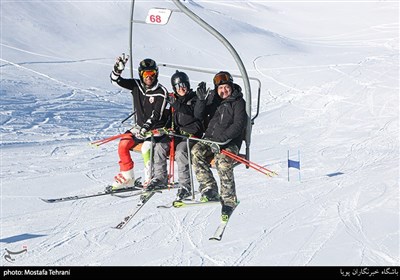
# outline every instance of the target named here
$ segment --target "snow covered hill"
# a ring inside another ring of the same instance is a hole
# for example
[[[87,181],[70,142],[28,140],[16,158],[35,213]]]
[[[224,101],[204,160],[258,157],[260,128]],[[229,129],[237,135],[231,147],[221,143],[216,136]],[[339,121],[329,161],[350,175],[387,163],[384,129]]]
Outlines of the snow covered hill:
[[[260,110],[253,126],[250,159],[278,173],[273,179],[240,165],[235,170],[238,197],[241,201],[221,242],[208,240],[219,223],[220,207],[215,205],[178,209],[159,209],[155,206],[171,201],[175,196],[175,189],[156,194],[123,230],[112,229],[137,203],[137,197],[102,197],[48,205],[38,199],[102,191],[118,171],[117,140],[95,149],[88,142],[115,135],[127,129],[121,122],[131,111],[130,92],[110,85],[109,75],[116,56],[129,50],[130,1],[1,1],[1,47],[0,62],[1,84],[1,224],[0,250],[18,251],[27,248],[26,252],[15,256],[14,263],[1,258],[1,266],[312,266],[399,266],[399,5],[397,1],[272,2],[264,1],[202,1],[188,0],[182,2],[223,34],[238,51],[250,76],[262,80]],[[134,68],[142,58],[151,57],[159,63],[205,68],[217,72],[223,69],[239,75],[236,64],[227,50],[215,39],[180,12],[174,11],[166,26],[134,24]],[[177,9],[171,1],[136,1],[135,20],[144,20],[150,7]],[[288,182],[287,150],[295,161],[299,150],[301,158],[301,179],[297,169],[291,168]],[[170,89],[170,78],[176,68],[161,67],[160,81]],[[194,88],[202,79],[211,85],[212,76],[188,71]],[[143,176],[143,162],[139,154],[134,154],[136,176]],[[257,85],[252,83],[252,109],[256,115]],[[128,68],[122,76],[130,77]]]

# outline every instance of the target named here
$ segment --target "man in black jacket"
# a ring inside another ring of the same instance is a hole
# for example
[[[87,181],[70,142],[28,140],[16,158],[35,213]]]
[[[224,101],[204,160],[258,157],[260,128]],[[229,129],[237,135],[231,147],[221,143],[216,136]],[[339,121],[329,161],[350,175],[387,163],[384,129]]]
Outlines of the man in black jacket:
[[[134,100],[137,123],[135,127],[128,131],[132,135],[121,139],[118,148],[120,171],[112,185],[112,190],[133,186],[135,179],[133,169],[134,165],[129,151],[138,143],[143,142],[141,151],[144,159],[145,169],[145,179],[144,184],[148,189],[167,184],[167,157],[169,150],[169,140],[166,134],[166,130],[169,126],[170,118],[170,106],[167,102],[168,90],[158,82],[158,66],[154,60],[147,58],[140,62],[138,69],[140,79],[125,79],[120,76],[129,57],[124,54],[118,57],[113,70],[110,76],[112,83],[124,88],[130,90]],[[150,170],[150,151],[152,144],[150,140],[153,134],[155,140],[153,158],[154,163],[153,170]],[[151,177],[152,172],[154,176]]]
[[[190,83],[189,78],[186,73],[178,71],[171,76],[171,85],[174,92],[173,96],[170,100],[170,102],[172,109],[173,120],[172,127],[175,133],[187,137],[195,137],[200,138],[203,133],[203,126],[201,121],[194,117],[194,109],[197,99],[196,93],[190,87]],[[179,188],[176,199],[181,200],[187,197],[191,196],[191,187],[187,145],[185,138],[175,137],[174,141],[175,151],[175,158],[178,166]],[[192,147],[196,142],[190,141],[188,146]]]
[[[215,75],[213,81],[215,90],[210,92],[206,90],[206,86],[204,82],[200,83],[197,90],[198,100],[195,107],[195,117],[203,120],[206,128],[203,139],[219,142],[231,141],[227,144],[222,146],[200,142],[195,145],[192,150],[193,164],[197,179],[200,185],[199,190],[202,196],[201,200],[204,201],[216,200],[220,199],[222,204],[222,215],[230,215],[237,203],[234,175],[233,171],[234,167],[234,160],[219,152],[221,148],[238,155],[243,140],[247,119],[247,115],[245,109],[245,102],[239,85],[233,83],[233,78],[228,72],[222,71]],[[217,184],[209,165],[209,161],[214,155],[216,166],[220,180],[221,188],[219,197]]]

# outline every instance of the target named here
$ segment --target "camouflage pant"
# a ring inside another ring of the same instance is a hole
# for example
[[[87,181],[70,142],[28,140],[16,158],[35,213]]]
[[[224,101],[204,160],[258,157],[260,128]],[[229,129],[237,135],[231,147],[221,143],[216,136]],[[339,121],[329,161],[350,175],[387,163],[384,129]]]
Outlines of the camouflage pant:
[[[217,183],[210,168],[210,164],[209,163],[213,156],[215,157],[216,168],[220,179],[220,186],[221,184],[220,194],[222,201],[225,205],[235,206],[237,201],[233,169],[235,161],[229,157],[222,154],[213,154],[209,145],[199,142],[193,146],[191,151],[192,155],[192,162],[197,180],[200,184],[199,189],[200,192],[206,188],[210,188],[218,192],[218,188]],[[236,145],[232,144],[225,147],[225,149],[235,154],[239,154],[239,150]]]

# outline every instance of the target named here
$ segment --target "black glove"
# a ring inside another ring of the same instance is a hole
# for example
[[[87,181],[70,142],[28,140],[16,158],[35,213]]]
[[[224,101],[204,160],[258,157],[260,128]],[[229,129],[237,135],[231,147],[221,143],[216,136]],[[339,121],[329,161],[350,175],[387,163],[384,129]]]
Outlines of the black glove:
[[[146,122],[147,123],[144,123],[142,127],[139,129],[138,136],[142,138],[146,137],[146,133],[150,130],[150,124]]]
[[[206,89],[206,83],[204,82],[200,82],[198,85],[198,87],[196,91],[196,94],[198,98],[198,100],[206,100],[207,96],[209,92],[209,89]]]
[[[122,54],[122,55],[116,58],[116,61],[114,65],[114,72],[116,75],[120,75],[124,69],[127,62],[129,58],[129,55],[125,55],[125,53]]]
[[[216,154],[220,153],[220,147],[219,145],[215,143],[212,143],[210,144],[211,150],[214,154]]]
[[[140,127],[138,125],[134,125],[133,127],[125,132],[125,134],[130,133],[134,135],[137,135],[139,133],[140,129]]]
[[[172,94],[170,95],[168,95],[166,99],[166,100],[171,106],[175,103],[176,99],[174,95]]]
[[[144,140],[146,137],[147,130],[143,128],[141,128],[137,131],[136,132],[135,134],[134,134],[136,138],[140,140]]]

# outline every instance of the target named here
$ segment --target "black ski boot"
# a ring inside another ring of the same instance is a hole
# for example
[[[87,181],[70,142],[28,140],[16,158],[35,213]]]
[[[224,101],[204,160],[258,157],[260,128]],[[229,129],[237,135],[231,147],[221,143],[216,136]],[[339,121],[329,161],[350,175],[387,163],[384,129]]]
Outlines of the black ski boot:
[[[179,201],[181,201],[185,199],[186,198],[190,197],[192,194],[190,188],[183,186],[181,186],[178,191],[177,194],[176,200]]]
[[[213,201],[219,201],[220,199],[218,192],[213,189],[209,188],[206,189],[202,191],[202,192],[200,201],[204,202]]]

